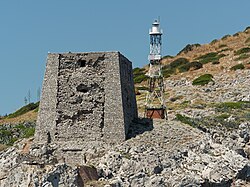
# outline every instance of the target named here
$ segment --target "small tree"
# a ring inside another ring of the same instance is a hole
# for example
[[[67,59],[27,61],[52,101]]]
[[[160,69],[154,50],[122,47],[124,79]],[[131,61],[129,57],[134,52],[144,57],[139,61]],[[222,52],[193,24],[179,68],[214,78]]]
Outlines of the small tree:
[[[31,100],[31,93],[29,89],[28,93],[28,97],[27,95],[28,99],[28,104],[30,104]]]
[[[38,87],[37,92],[37,101],[41,100],[40,99],[41,90],[40,87]]]
[[[28,101],[27,98],[27,97],[24,97],[24,102],[26,106]]]

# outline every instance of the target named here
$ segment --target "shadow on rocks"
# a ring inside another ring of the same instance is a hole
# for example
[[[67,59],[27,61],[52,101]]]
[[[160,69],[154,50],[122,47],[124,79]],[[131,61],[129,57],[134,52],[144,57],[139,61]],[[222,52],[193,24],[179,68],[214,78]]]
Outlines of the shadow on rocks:
[[[129,129],[128,133],[127,138],[128,139],[135,137],[138,135],[143,134],[144,132],[153,130],[153,120],[148,118],[138,118],[134,120],[133,121],[133,122]]]

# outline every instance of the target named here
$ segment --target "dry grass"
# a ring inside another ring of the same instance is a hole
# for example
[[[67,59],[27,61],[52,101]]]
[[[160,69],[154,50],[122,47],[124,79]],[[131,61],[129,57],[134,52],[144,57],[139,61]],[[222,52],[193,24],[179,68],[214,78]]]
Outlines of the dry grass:
[[[226,56],[221,58],[219,61],[221,63],[217,64],[213,64],[209,63],[204,65],[202,69],[176,74],[178,75],[173,75],[166,79],[177,80],[181,78],[181,77],[185,77],[191,80],[203,74],[208,72],[211,74],[215,75],[223,70],[225,71],[229,70],[229,68],[235,65],[239,62],[235,62],[234,59],[238,56],[234,55],[234,51],[236,51],[244,47],[249,47],[247,46],[249,45],[244,42],[250,37],[250,32],[238,32],[240,33],[234,36],[231,36],[223,40],[218,40],[216,43],[212,44],[204,44],[185,54],[178,55],[171,59],[170,58],[164,59],[162,61],[163,65],[168,64],[173,61],[179,58],[185,58],[189,60],[190,62],[195,61],[196,58],[211,52],[216,52],[220,54],[225,54]],[[245,65],[248,61],[249,63],[249,58],[241,60],[241,63]],[[219,47],[223,45],[224,46],[231,50],[221,51],[223,49]]]
[[[33,110],[33,111],[28,112],[20,116],[13,118],[8,118],[0,119],[0,125],[3,124],[9,123],[14,124],[22,123],[26,121],[36,121],[37,117],[37,115],[38,113]]]
[[[0,144],[0,151],[1,151],[7,148],[9,146],[2,144]]]

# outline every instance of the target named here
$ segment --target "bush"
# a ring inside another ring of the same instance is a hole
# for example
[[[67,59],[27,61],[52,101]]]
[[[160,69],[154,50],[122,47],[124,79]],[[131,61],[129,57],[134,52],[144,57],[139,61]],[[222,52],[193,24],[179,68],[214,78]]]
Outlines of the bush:
[[[185,58],[181,58],[177,59],[173,61],[169,64],[162,67],[162,73],[164,77],[170,77],[171,74],[175,74],[176,73],[176,69],[181,66],[189,63],[189,61]]]
[[[246,27],[247,28],[243,31],[246,31],[250,29],[250,26]]]
[[[233,54],[238,55],[250,52],[250,48],[246,47],[247,48],[242,48],[238,50]]]
[[[250,55],[244,53],[242,54],[238,57],[235,59],[235,61],[242,60],[246,59],[250,57]]]
[[[150,88],[142,86],[141,87],[137,87],[138,90],[148,90]]]
[[[216,39],[215,39],[211,42],[210,43],[210,44],[214,44],[219,41]]]
[[[245,68],[243,64],[238,64],[230,68],[230,70],[235,70],[233,71],[240,69],[244,69]]]
[[[179,58],[173,61],[169,64],[171,68],[177,68],[177,67],[182,65],[185,64],[189,63],[189,61],[185,58]]]
[[[195,59],[198,60],[203,64],[209,63],[210,62],[219,61],[219,59],[227,55],[223,54],[219,54],[216,52],[210,52],[212,53],[208,53],[197,58]]]
[[[178,66],[179,72],[185,72],[190,70],[191,69],[196,70],[201,68],[204,66],[200,63],[195,61],[187,64],[181,65],[179,68]]]
[[[145,70],[146,69],[137,67],[133,69],[134,84],[135,83],[142,83],[140,82],[145,81],[149,78],[145,75]]]
[[[209,82],[213,82],[213,78],[212,80],[213,76],[210,74],[206,74],[202,75],[194,80],[193,79],[192,85],[203,85],[201,86],[208,84]]]
[[[23,138],[28,138],[34,136],[35,130],[35,128],[33,127],[28,127],[30,128],[26,128],[24,129],[24,133],[22,137]]]
[[[144,74],[145,69],[143,68],[142,68],[137,67],[133,69],[133,75],[139,75]]]
[[[216,116],[216,119],[223,120],[228,118],[229,117],[231,116],[228,114],[222,114],[218,116]]]
[[[170,75],[175,73],[176,72],[175,69],[170,68],[170,67],[168,64],[166,67],[165,65],[162,69],[162,73],[164,77],[170,76]]]
[[[199,44],[189,44],[185,46],[177,55],[180,55],[182,53],[186,53],[193,50],[193,49],[202,45]]]
[[[225,48],[221,50],[220,49],[219,53],[227,51],[231,50],[233,50],[229,48]]]
[[[140,82],[144,81],[148,80],[149,77],[144,74],[140,74],[142,75],[139,75],[135,77],[134,78],[134,83],[142,83]]]
[[[218,46],[220,47],[219,48],[227,47],[227,45],[223,44],[222,44]]]
[[[174,57],[170,55],[165,55],[167,56],[162,57],[162,59],[170,58],[174,58]]]
[[[11,114],[8,115],[7,118],[12,118],[17,117],[30,111],[35,109],[39,107],[39,102],[35,103],[31,103],[21,108],[15,112]]]
[[[197,127],[196,126],[192,119],[186,116],[184,116],[180,114],[176,114],[176,120],[181,121],[181,122],[189,125],[193,127]]]
[[[35,130],[35,129],[34,125],[27,125],[27,126],[23,124],[19,124],[17,125],[11,125],[11,126],[7,128],[4,126],[0,126],[0,144],[11,145],[17,140],[21,138],[28,138],[32,136],[34,136]]]
[[[231,35],[228,34],[228,35],[223,36],[222,39],[223,40],[224,40],[230,37]]]
[[[238,33],[233,34],[234,37],[239,36],[239,32],[236,32]]]
[[[214,65],[219,64],[221,63],[219,61],[215,61],[211,63]]]
[[[244,102],[240,101],[241,102],[226,102],[217,104],[217,107],[220,108],[235,109],[241,109],[245,107],[246,106],[247,108],[249,104],[248,102]]]

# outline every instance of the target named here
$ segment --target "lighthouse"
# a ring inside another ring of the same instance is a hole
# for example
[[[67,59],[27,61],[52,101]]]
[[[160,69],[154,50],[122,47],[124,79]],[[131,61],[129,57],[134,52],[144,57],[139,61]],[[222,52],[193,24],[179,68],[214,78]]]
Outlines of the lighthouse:
[[[155,20],[152,25],[152,26],[149,31],[150,41],[150,51],[148,56],[149,64],[149,69],[147,75],[149,77],[148,82],[148,88],[145,105],[145,117],[150,118],[156,118],[167,119],[167,114],[166,109],[164,85],[162,71],[162,66],[161,62],[162,56],[161,57],[162,39],[162,33],[163,33],[160,27],[160,23],[159,20]]]

